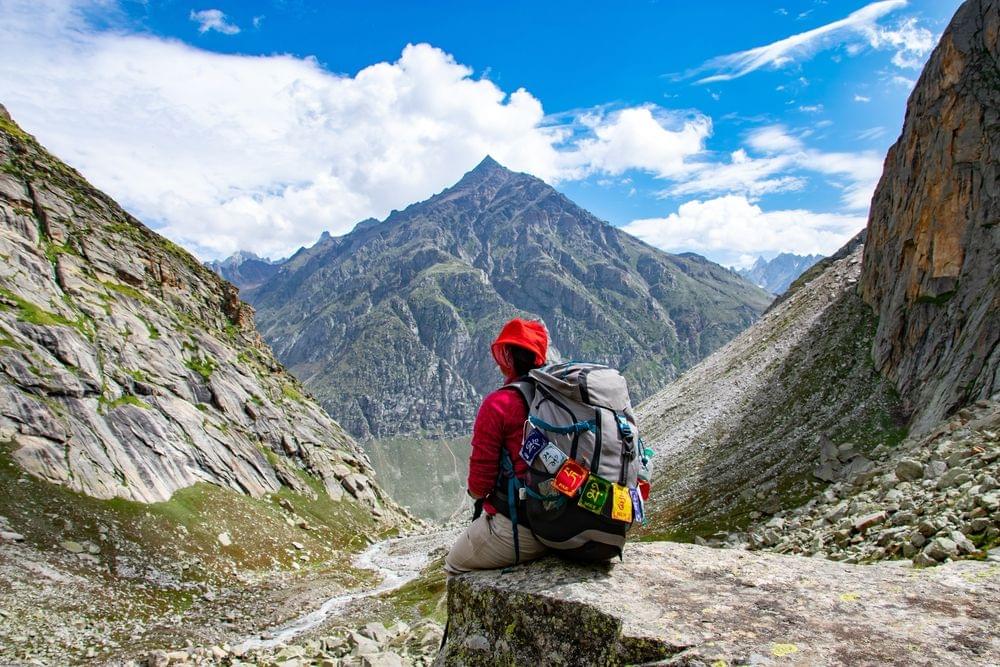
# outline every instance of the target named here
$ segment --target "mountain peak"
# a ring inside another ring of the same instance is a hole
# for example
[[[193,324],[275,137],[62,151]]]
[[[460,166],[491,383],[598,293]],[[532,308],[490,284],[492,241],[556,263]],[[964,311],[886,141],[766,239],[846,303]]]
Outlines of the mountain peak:
[[[494,159],[491,155],[487,154],[483,159],[471,172],[490,172],[500,170],[509,171]]]
[[[497,178],[506,178],[516,174],[502,165],[489,155],[486,155],[478,165],[464,175],[462,179],[455,186],[473,183],[478,183]]]

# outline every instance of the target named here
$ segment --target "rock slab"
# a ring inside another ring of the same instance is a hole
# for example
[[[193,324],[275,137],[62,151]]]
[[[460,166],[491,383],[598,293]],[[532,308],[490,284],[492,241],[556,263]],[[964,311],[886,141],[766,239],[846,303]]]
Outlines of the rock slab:
[[[850,665],[865,664],[933,664],[994,665],[1000,663],[1000,565],[965,561],[923,570],[892,563],[861,566],[816,559],[661,542],[629,545],[624,562],[608,566],[580,566],[551,558],[507,571],[476,572],[453,579],[448,591],[449,637],[437,665],[539,664],[571,665],[648,663],[695,665],[726,664]]]

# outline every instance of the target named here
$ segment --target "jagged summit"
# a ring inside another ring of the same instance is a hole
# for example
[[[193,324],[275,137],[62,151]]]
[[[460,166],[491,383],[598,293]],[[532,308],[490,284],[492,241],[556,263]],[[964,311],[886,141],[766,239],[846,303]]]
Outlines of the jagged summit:
[[[223,260],[218,260],[206,263],[207,267],[242,290],[251,290],[266,281],[278,271],[285,260],[273,260],[261,257],[252,252],[241,250]]]
[[[502,165],[488,154],[478,165],[468,172],[454,185],[448,188],[429,201],[442,197],[446,198],[472,190],[480,190],[484,188],[495,189],[513,180],[521,180],[543,182],[530,174],[513,171]]]
[[[498,170],[509,171],[509,170],[494,159],[491,155],[487,154],[483,159],[470,173],[485,173]]]

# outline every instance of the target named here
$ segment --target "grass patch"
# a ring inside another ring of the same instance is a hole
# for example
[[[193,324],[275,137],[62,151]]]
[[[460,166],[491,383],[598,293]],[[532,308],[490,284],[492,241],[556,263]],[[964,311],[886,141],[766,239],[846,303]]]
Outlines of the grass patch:
[[[921,295],[916,299],[915,303],[939,306],[946,303],[956,294],[956,290],[951,290],[935,296],[927,295]]]
[[[108,411],[125,405],[129,405],[143,409],[150,409],[150,406],[136,396],[131,394],[126,394],[107,404]]]
[[[290,382],[286,382],[282,384],[282,394],[284,398],[300,403],[307,403],[305,396]]]
[[[447,622],[447,606],[446,601],[447,579],[444,569],[444,555],[433,561],[424,568],[419,577],[392,592],[385,594],[378,599],[386,604],[386,608],[375,613],[383,623],[390,623],[402,619],[410,621],[425,619],[431,619],[443,625]]]
[[[209,380],[212,374],[217,367],[215,360],[205,356],[198,355],[186,360],[185,361],[185,366],[199,374],[205,381]]]
[[[48,311],[8,290],[0,288],[0,296],[15,304],[19,320],[40,326],[65,326],[73,328],[89,339],[90,335],[84,325],[84,317],[77,320],[70,320],[56,313]]]
[[[138,317],[144,324],[146,326],[149,337],[152,340],[157,340],[161,338],[160,332],[156,326],[147,318],[140,314]]]
[[[101,284],[107,289],[138,301],[144,303],[150,302],[150,298],[139,290],[131,286],[120,283],[107,281],[102,281]],[[149,326],[147,321],[147,327]]]
[[[0,336],[0,347],[4,347],[19,350],[21,350],[25,347],[13,339],[8,337]]]
[[[70,244],[60,244],[49,241],[45,241],[45,253],[50,262],[54,264],[57,262],[59,256],[65,254],[76,255],[80,254]]]

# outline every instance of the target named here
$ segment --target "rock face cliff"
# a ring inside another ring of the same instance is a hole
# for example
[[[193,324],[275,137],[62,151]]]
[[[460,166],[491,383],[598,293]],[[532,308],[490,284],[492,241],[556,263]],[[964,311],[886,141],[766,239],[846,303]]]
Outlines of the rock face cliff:
[[[284,361],[348,430],[362,437],[383,437],[397,434],[466,433],[481,396],[498,385],[499,379],[488,345],[506,319],[518,315],[543,318],[549,328],[554,346],[564,357],[601,360],[622,368],[637,399],[650,394],[750,324],[768,304],[768,295],[724,268],[693,255],[677,256],[665,254],[602,222],[535,177],[511,172],[488,158],[453,187],[380,221],[367,220],[346,236],[324,239],[286,261],[277,275],[247,296],[257,309],[262,333]]]
[[[884,173],[872,202],[860,292],[879,317],[873,353],[877,368],[897,385],[916,430],[924,431],[965,404],[988,397],[1000,387],[1000,176],[1000,4],[994,0],[970,0],[961,7],[928,62],[910,98],[902,135],[888,153]]]
[[[449,637],[437,664],[470,666],[508,664],[583,665],[661,664],[666,665],[898,665],[931,664],[995,665],[1000,658],[1000,638],[995,631],[1000,619],[1000,568],[994,563],[962,562],[919,572],[889,564],[854,566],[828,561],[670,543],[628,545],[623,563],[601,567],[574,566],[552,558],[512,570],[465,574],[449,583]]]
[[[7,443],[18,466],[35,476],[97,498],[118,498],[146,502],[165,501],[178,490],[204,481],[256,497],[287,487],[312,495],[311,479],[332,498],[364,503],[377,514],[388,510],[363,452],[276,361],[255,330],[252,309],[239,300],[236,290],[179,248],[142,225],[68,167],[47,153],[0,108],[0,443]]]

